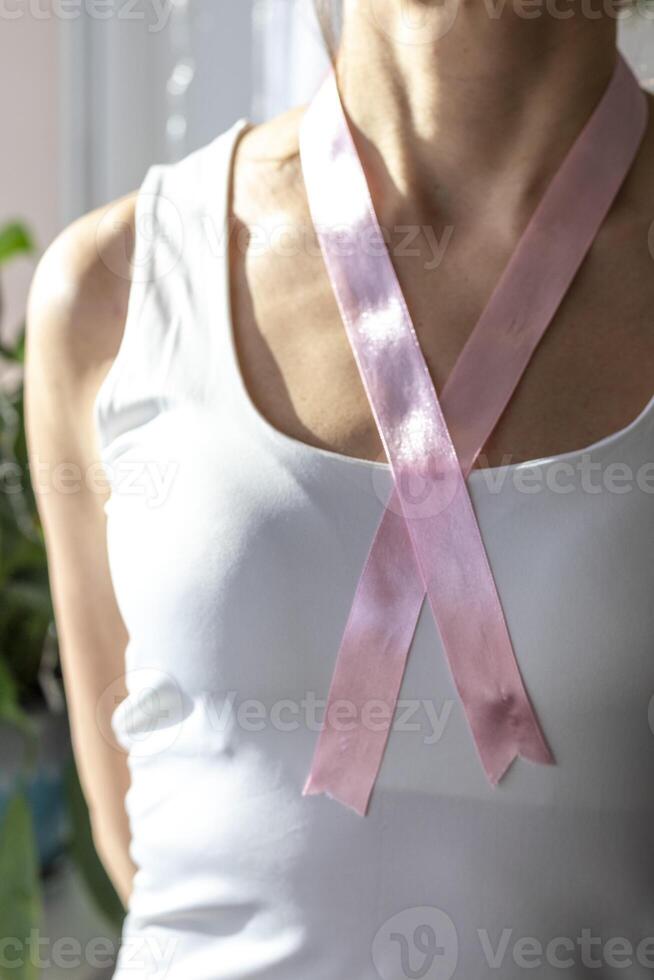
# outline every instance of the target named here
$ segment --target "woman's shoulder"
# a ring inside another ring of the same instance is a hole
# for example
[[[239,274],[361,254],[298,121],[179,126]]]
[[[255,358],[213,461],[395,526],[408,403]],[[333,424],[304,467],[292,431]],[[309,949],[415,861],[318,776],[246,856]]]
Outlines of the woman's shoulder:
[[[215,162],[215,153],[223,147],[228,150],[231,135],[237,136],[239,170],[248,186],[250,199],[261,184],[262,174],[279,174],[280,163],[297,153],[297,110],[292,110],[268,122],[254,125],[243,119],[217,134],[210,142],[188,153],[176,163],[152,166],[140,187],[81,216],[62,230],[44,252],[37,265],[30,288],[27,321],[28,355],[42,362],[51,382],[60,385],[62,397],[76,399],[90,389],[97,389],[120,347],[126,321],[133,276],[133,262],[137,233],[139,203],[149,196],[165,197],[175,206],[184,206],[184,196],[201,198],[193,179],[201,176],[200,170]]]
[[[67,226],[54,240],[43,254],[37,266],[30,289],[27,314],[27,374],[34,382],[32,396],[53,405],[55,392],[57,411],[51,422],[54,427],[72,417],[79,424],[81,416],[90,404],[120,345],[126,318],[131,282],[131,261],[135,237],[136,191],[84,215]]]

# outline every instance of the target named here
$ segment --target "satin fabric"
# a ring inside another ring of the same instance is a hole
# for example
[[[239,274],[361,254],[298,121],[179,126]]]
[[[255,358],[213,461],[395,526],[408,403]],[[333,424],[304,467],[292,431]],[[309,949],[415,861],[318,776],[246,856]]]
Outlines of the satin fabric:
[[[396,483],[359,581],[338,654],[325,715],[304,794],[326,793],[363,815],[367,808],[384,752],[418,616],[426,593],[483,768],[492,785],[497,784],[517,755],[545,765],[554,761],[523,682],[465,480],[496,424],[586,254],[632,163],[646,126],[647,99],[624,60],[618,56],[614,74],[600,102],[549,185],[488,304],[464,348],[439,403],[387,250],[369,246],[384,241],[339,94],[335,74],[331,71],[302,120],[300,140],[301,159],[312,218],[338,305]]]

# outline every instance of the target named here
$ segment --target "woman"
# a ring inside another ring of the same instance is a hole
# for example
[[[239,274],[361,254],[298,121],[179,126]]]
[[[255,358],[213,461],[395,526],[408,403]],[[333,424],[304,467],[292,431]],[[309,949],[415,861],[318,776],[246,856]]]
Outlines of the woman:
[[[207,980],[250,978],[319,980],[502,975],[540,967],[540,976],[641,975],[652,966],[651,875],[654,741],[647,717],[654,686],[652,587],[654,367],[652,222],[654,218],[654,123],[650,119],[593,244],[470,474],[468,487],[518,661],[555,764],[541,767],[519,759],[496,789],[484,778],[429,606],[421,611],[400,693],[400,706],[365,818],[329,796],[301,794],[353,593],[394,483],[316,234],[299,151],[305,107],[258,127],[241,122],[178,165],[152,168],[140,191],[76,222],[47,250],[34,281],[29,311],[28,408],[31,450],[46,535],[75,747],[99,851],[129,911],[117,974]],[[336,59],[338,86],[386,243],[436,391],[440,394],[545,190],[608,87],[616,66],[615,12],[598,9],[415,0],[346,0]],[[573,212],[558,216],[561,243],[581,219]]]

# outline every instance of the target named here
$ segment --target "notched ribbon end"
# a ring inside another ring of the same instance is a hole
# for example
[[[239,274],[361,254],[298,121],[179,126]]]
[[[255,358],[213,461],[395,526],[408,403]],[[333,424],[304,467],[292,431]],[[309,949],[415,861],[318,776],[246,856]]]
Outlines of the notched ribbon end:
[[[520,753],[521,756],[532,763],[544,765],[556,765],[556,759],[546,743],[543,743],[536,751],[530,750],[522,750]]]
[[[360,788],[348,787],[342,787],[337,784],[332,784],[318,780],[311,772],[302,790],[302,796],[324,795],[348,808],[361,817],[366,816],[372,790],[366,792]]]
[[[489,746],[484,746],[480,752],[482,763],[488,779],[493,787],[497,787],[511,767],[515,760],[522,758],[534,764],[547,765],[555,765],[555,758],[549,747],[540,733],[535,738],[531,738],[523,744],[509,743],[502,746],[496,746],[489,752]]]

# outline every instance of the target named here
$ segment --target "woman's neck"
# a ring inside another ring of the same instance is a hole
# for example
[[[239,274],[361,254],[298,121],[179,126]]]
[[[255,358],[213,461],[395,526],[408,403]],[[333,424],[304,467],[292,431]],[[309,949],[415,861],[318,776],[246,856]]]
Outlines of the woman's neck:
[[[557,8],[574,11],[571,17],[554,16],[551,0],[458,0],[345,0],[343,29],[337,64],[339,86],[369,178],[383,201],[385,218],[407,216],[407,210],[446,209],[452,219],[482,205],[489,215],[500,209],[521,224],[523,213],[529,213],[564,154],[597,103],[610,78],[616,59],[616,18],[603,14],[594,18],[561,0]]]

